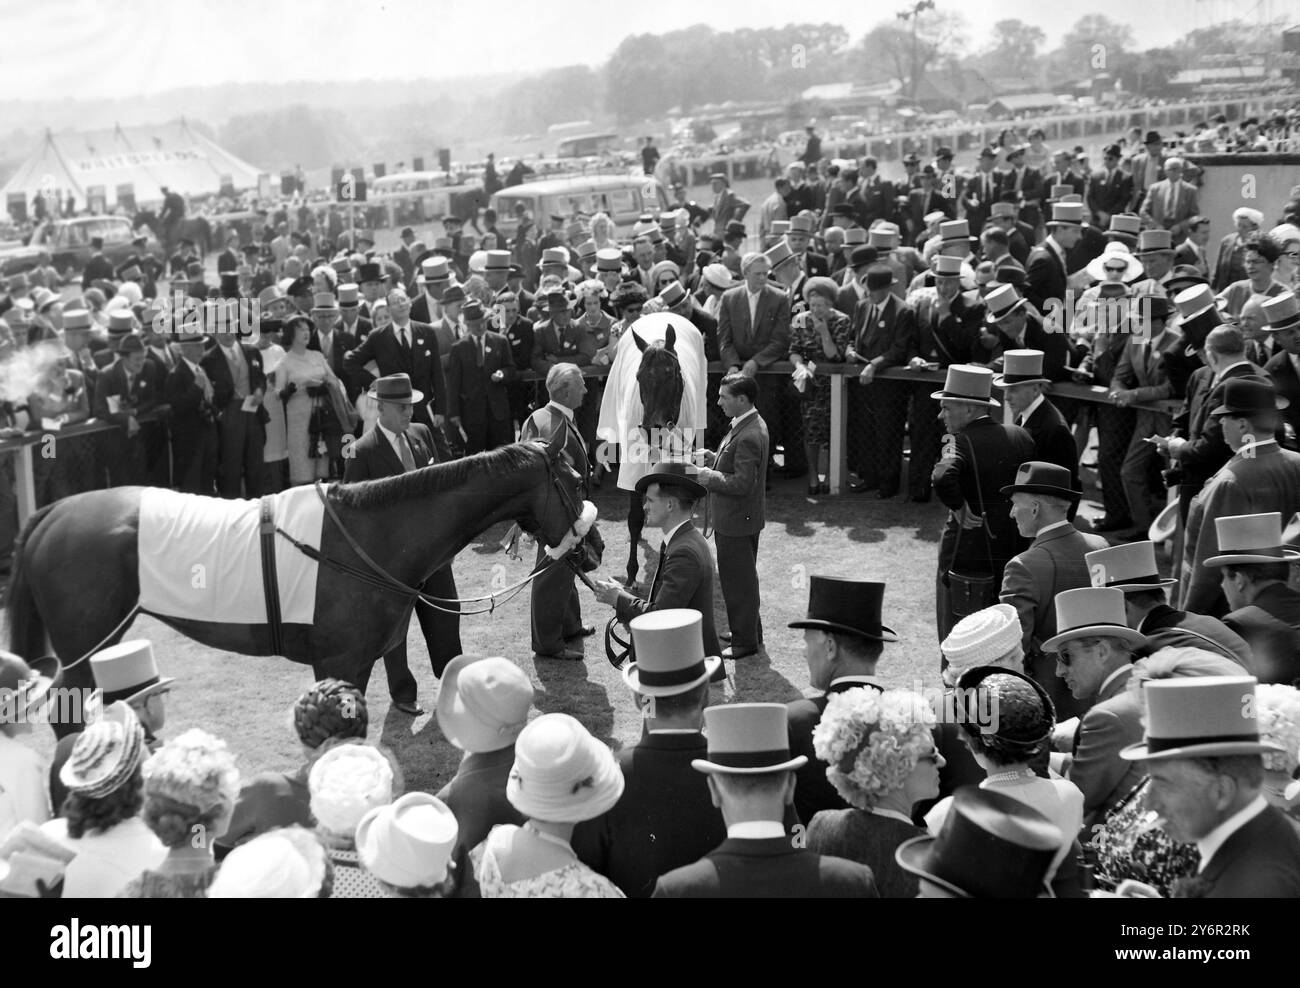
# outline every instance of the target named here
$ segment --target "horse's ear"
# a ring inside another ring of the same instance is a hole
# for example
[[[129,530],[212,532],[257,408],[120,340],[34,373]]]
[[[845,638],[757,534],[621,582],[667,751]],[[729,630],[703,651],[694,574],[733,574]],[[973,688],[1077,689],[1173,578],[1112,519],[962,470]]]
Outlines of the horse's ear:
[[[564,449],[565,432],[561,429],[557,429],[546,445],[546,452],[549,460],[555,460]]]
[[[667,352],[674,353],[674,348],[676,335],[675,331],[675,327],[670,324],[666,330],[664,342],[664,348]]]
[[[647,348],[646,342],[633,330],[630,331],[635,344],[640,352],[644,353]]]

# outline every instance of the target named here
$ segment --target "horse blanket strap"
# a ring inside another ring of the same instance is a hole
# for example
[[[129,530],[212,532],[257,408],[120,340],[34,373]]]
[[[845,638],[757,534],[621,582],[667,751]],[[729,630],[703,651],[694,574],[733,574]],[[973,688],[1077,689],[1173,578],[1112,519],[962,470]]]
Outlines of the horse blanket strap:
[[[267,621],[270,632],[273,654],[284,656],[283,625],[281,616],[280,597],[275,558],[275,495],[267,495],[260,499],[260,514],[259,541]]]

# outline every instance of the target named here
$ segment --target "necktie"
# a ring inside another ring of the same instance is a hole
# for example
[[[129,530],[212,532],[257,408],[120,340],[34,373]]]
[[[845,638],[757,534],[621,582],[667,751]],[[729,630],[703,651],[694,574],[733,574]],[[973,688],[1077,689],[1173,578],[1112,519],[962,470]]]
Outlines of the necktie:
[[[409,339],[407,333],[407,329],[404,327],[399,330],[399,337],[404,358],[409,362],[411,355],[411,349]]]
[[[483,367],[485,362],[483,345],[483,341],[482,337],[476,337],[475,339],[476,361],[479,368]]]
[[[127,384],[126,389],[126,395],[127,399],[130,399],[133,393],[134,379],[134,375],[128,372],[126,376],[126,380]]]
[[[407,472],[413,471],[416,467],[410,447],[409,440],[404,433],[398,436],[398,445],[400,453],[400,457],[404,467]]]
[[[1178,200],[1178,194],[1179,192],[1177,184],[1171,183],[1168,211],[1170,220],[1176,216],[1176,211]]]

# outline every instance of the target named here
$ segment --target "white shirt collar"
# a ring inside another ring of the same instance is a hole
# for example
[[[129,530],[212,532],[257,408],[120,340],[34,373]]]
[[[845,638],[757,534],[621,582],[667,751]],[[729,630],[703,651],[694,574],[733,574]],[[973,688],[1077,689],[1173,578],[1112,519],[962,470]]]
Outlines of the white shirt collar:
[[[188,358],[182,357],[183,362],[188,365],[191,371],[197,377],[202,369],[198,363],[189,360]]]
[[[1132,672],[1132,664],[1125,664],[1115,670],[1102,681],[1097,691],[1098,696],[1104,693],[1108,686],[1123,674]]]
[[[1222,823],[1196,842],[1200,855],[1200,865],[1197,873],[1203,872],[1215,854],[1231,836],[1261,813],[1268,807],[1263,795],[1258,795],[1247,806]]]
[[[1244,444],[1236,451],[1236,455],[1243,457],[1248,455],[1247,451],[1271,444],[1276,444],[1276,438],[1269,438],[1255,441]]]
[[[385,437],[396,452],[400,455],[400,451],[401,447],[399,445],[398,434],[386,428],[376,420],[376,426]]]
[[[1019,417],[1022,422],[1027,420],[1040,406],[1045,401],[1045,397],[1041,392]]]
[[[782,837],[786,837],[784,825],[781,821],[746,821],[733,824],[728,827],[727,835],[729,839],[766,839]]]
[[[1035,537],[1040,537],[1046,533],[1062,527],[1072,527],[1072,522],[1067,519],[1046,526],[1038,530]]]
[[[664,545],[668,544],[671,540],[674,534],[683,526],[689,522],[690,518],[678,523],[678,524],[668,531],[664,533]]]
[[[573,410],[551,399],[546,407],[560,412],[570,423],[574,423],[574,414]]]
[[[1213,380],[1215,384],[1219,383],[1227,372],[1238,366],[1249,366],[1249,361],[1246,359],[1242,359],[1222,369],[1215,375]]]
[[[875,807],[869,811],[871,814],[883,817],[901,821],[910,825],[912,824],[912,820],[904,814],[896,810],[885,808]]]
[[[834,686],[841,683],[850,683],[873,686],[884,689],[886,685],[874,675],[855,675],[838,676],[831,681],[830,686]]]
[[[751,408],[750,410],[739,416],[732,418],[730,424],[730,428],[733,430],[741,423],[752,415],[756,414],[756,408]]]

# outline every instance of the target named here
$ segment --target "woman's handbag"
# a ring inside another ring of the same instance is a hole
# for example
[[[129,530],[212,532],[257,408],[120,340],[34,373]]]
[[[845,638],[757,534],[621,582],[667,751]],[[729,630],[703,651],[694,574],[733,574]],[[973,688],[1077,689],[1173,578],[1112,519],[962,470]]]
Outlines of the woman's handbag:
[[[969,444],[972,462],[981,509],[981,528],[984,533],[989,566],[988,574],[961,573],[951,567],[946,574],[950,610],[954,617],[959,619],[997,604],[1000,588],[995,581],[995,570],[991,554],[992,535],[987,522],[987,509],[980,484],[978,467],[973,444]],[[959,520],[953,556],[954,564],[958,556],[963,527]]]

